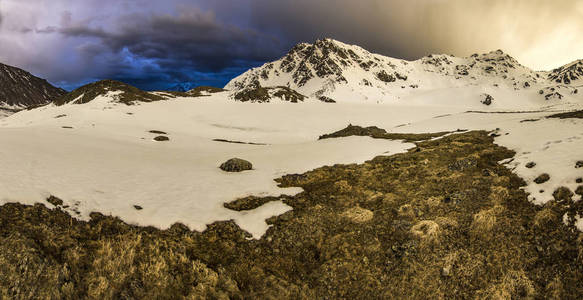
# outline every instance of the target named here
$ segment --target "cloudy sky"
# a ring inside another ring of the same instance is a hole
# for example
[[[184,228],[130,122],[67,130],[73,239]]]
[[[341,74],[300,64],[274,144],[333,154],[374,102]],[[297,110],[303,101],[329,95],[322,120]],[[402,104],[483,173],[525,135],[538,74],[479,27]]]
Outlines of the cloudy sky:
[[[8,0],[0,0],[0,62],[25,69],[59,86],[70,89],[89,82],[106,78],[118,79],[145,89],[162,89],[178,83],[187,82],[197,85],[222,86],[230,79],[247,69],[281,57],[297,42],[313,42],[316,38],[330,37],[349,43],[357,44],[377,53],[412,60],[431,53],[444,53],[462,56],[499,49],[509,53],[525,65],[538,70],[548,70],[583,57],[583,0],[304,0]]]

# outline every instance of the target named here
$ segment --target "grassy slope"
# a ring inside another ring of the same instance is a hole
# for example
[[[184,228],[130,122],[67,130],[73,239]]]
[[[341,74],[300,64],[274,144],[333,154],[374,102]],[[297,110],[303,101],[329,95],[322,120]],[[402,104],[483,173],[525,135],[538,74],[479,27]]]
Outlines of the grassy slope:
[[[58,209],[10,204],[0,207],[0,298],[186,298],[357,298],[361,299],[444,298],[580,298],[583,294],[583,251],[581,234],[561,222],[569,198],[540,207],[532,206],[519,188],[524,181],[496,162],[513,156],[512,152],[496,145],[485,132],[471,132],[418,143],[416,150],[388,157],[378,157],[363,164],[341,165],[320,168],[303,174],[287,175],[277,180],[283,186],[302,186],[306,192],[282,199],[295,210],[268,220],[273,226],[261,240],[247,240],[248,235],[231,222],[217,222],[202,233],[192,232],[178,224],[166,231],[131,226],[113,218],[95,214],[90,222],[76,221]],[[234,207],[246,209],[247,205],[239,201]],[[253,202],[264,202],[255,198],[248,198]]]

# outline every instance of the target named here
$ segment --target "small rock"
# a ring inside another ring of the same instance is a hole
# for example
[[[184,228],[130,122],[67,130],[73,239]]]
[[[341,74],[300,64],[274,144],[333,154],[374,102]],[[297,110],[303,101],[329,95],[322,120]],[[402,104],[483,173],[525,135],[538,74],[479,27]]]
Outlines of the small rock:
[[[527,169],[528,168],[532,168],[537,165],[535,164],[537,163],[530,161],[532,162],[529,162],[525,165]]]
[[[169,137],[165,136],[158,136],[153,139],[156,141],[168,141],[170,140]]]
[[[133,207],[137,210],[141,210],[144,208],[138,205],[134,205]]]
[[[487,94],[483,94],[482,96],[483,98],[481,101],[481,103],[488,106],[491,105],[494,99],[491,95]]]
[[[318,97],[319,100],[326,103],[335,103],[337,102],[333,99],[325,96],[322,96]]]
[[[252,169],[252,165],[251,162],[242,159],[236,158],[232,158],[222,164],[221,163],[220,169],[227,172],[239,172]]]
[[[550,175],[546,173],[544,173],[538,176],[538,177],[534,179],[534,182],[538,184],[541,184],[548,181],[550,179]]]
[[[578,178],[574,181],[576,181],[576,183],[583,183],[583,178]]]
[[[583,160],[579,160],[581,161],[577,161],[575,165],[575,168],[582,168],[583,166]]]
[[[582,196],[583,196],[583,185],[580,185],[580,187],[579,185],[575,191],[575,194]]]
[[[167,133],[163,131],[155,130],[150,130],[149,133],[157,134],[162,135],[167,135]]]
[[[64,202],[60,199],[52,195],[47,198],[47,202],[55,206],[62,206]]]

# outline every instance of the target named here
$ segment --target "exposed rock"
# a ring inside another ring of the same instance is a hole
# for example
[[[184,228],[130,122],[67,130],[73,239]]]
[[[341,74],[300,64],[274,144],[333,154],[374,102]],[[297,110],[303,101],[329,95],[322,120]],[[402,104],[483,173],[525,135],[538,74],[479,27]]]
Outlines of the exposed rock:
[[[575,194],[582,196],[583,196],[583,185],[581,185],[577,187],[575,191]]]
[[[405,81],[409,78],[405,75],[403,75],[397,72],[396,71],[395,75],[397,79]]]
[[[532,168],[536,166],[536,163],[531,161],[532,162],[528,162],[525,166],[527,168]]]
[[[257,83],[249,87],[241,90],[233,94],[233,98],[238,101],[245,102],[270,102],[273,98],[278,98],[284,101],[295,103],[304,101],[306,97],[294,90],[284,86],[268,87],[263,87],[258,83]]]
[[[534,179],[534,182],[538,184],[541,184],[550,180],[550,175],[546,173],[544,173],[538,176],[538,177]]]
[[[582,168],[583,166],[583,160],[580,160],[576,162],[575,167],[576,168]]]
[[[48,202],[55,206],[62,206],[64,202],[59,198],[52,195],[47,198],[47,202]]]
[[[488,106],[491,105],[494,99],[491,95],[487,94],[482,94],[482,98],[481,103]]]
[[[319,96],[318,99],[323,102],[328,103],[336,103],[336,101],[331,98],[330,98],[326,96]]]
[[[155,130],[150,130],[149,133],[157,134],[162,135],[166,135],[167,133],[163,131]]]
[[[387,72],[383,70],[377,73],[376,72],[376,77],[380,80],[384,82],[388,83],[396,81],[396,77],[387,73]]]
[[[553,92],[555,93],[552,93],[545,95],[545,100],[556,99],[562,99],[563,97],[563,95],[558,92]]]
[[[252,169],[252,165],[253,164],[248,161],[242,159],[236,158],[232,158],[220,165],[220,169],[221,169],[227,172],[239,172]]]
[[[583,78],[583,60],[579,60],[556,69],[552,71],[549,75],[549,79],[554,81],[557,83],[561,83],[569,85],[574,81],[579,80]]]
[[[152,140],[157,141],[169,141],[170,139],[169,137],[165,136],[157,136]]]

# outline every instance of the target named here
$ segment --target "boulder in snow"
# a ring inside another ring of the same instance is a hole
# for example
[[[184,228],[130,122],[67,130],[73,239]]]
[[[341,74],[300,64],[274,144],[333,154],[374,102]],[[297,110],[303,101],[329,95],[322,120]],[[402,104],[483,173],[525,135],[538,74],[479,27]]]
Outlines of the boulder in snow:
[[[252,169],[252,163],[248,161],[242,159],[236,158],[232,158],[222,164],[221,163],[220,169],[227,172],[239,172]]]
[[[538,177],[534,179],[534,182],[538,184],[541,184],[550,180],[550,175],[546,173],[544,173],[538,176]]]
[[[482,98],[481,103],[488,106],[491,105],[494,99],[491,95],[487,94],[482,94]]]

